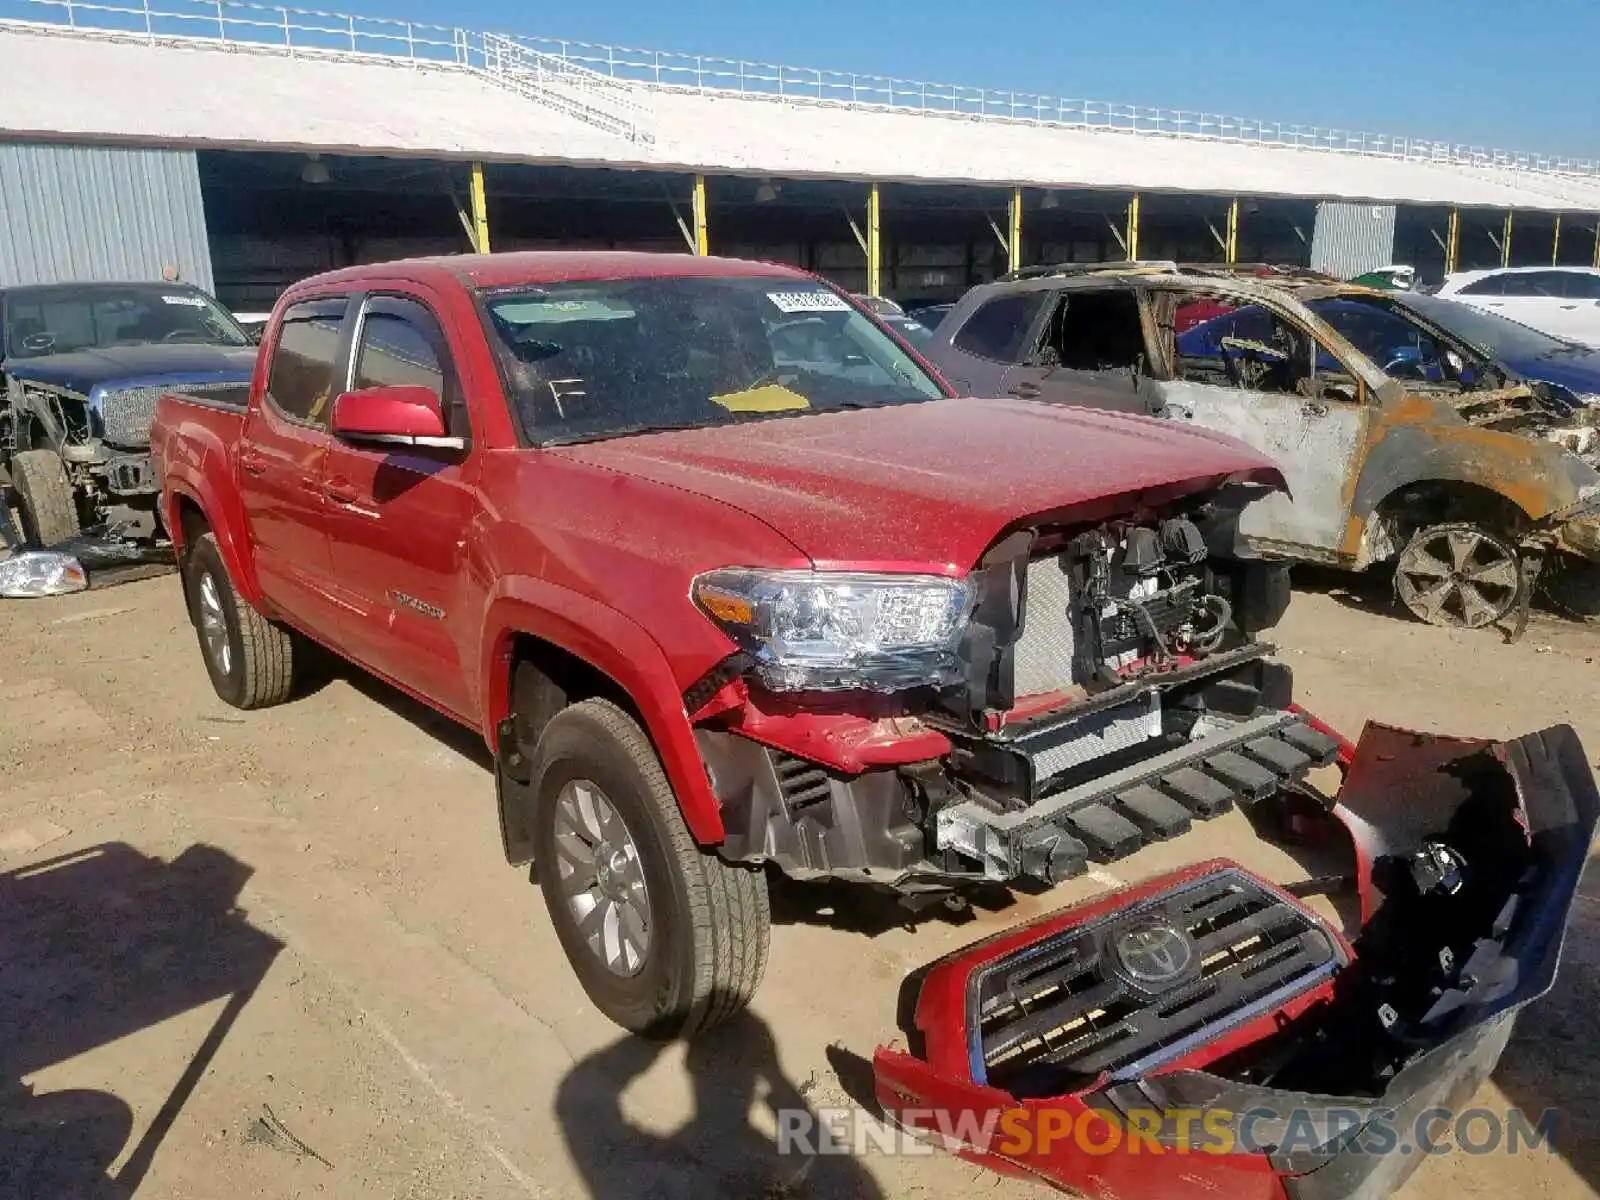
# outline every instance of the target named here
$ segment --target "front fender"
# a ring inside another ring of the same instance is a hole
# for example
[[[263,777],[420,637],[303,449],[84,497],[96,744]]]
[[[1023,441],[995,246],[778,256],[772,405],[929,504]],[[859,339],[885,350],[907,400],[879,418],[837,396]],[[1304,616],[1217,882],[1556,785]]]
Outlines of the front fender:
[[[593,599],[549,582],[522,575],[501,578],[489,596],[479,676],[482,682],[479,710],[484,714],[484,735],[491,748],[498,752],[497,726],[509,715],[511,652],[517,635],[536,636],[579,658],[617,683],[633,701],[654,744],[691,834],[702,845],[720,844],[725,835],[717,799],[712,790],[683,704],[682,691],[660,646],[646,630],[625,615]]]
[[[1600,473],[1555,443],[1463,424],[1459,425],[1392,425],[1370,450],[1354,489],[1352,515],[1365,523],[1386,497],[1401,488],[1424,482],[1454,482],[1474,485],[1503,497],[1536,522],[1580,501],[1584,489],[1600,486]]]

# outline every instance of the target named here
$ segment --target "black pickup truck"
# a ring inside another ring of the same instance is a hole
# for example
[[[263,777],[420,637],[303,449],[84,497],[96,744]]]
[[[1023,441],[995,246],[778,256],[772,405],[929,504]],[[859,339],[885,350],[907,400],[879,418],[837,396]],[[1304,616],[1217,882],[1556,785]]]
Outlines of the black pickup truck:
[[[91,529],[110,538],[144,543],[161,537],[156,485],[150,469],[149,432],[157,396],[172,387],[204,395],[247,390],[256,354],[250,338],[210,296],[191,286],[178,283],[66,283],[0,288],[0,481],[13,495],[28,543],[55,546]]]

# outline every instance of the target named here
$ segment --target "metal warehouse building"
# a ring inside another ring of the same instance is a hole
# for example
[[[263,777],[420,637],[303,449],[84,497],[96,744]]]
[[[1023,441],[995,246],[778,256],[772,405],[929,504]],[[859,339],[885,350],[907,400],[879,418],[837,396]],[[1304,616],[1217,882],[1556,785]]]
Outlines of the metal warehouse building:
[[[1429,273],[1494,264],[1600,263],[1600,164],[1220,117],[611,47],[472,33],[461,29],[206,0],[93,5],[64,0],[0,0],[0,283],[66,278],[182,277],[210,288],[235,309],[264,309],[291,280],[331,267],[421,253],[570,246],[684,250],[776,259],[815,269],[846,287],[920,301],[948,298],[1007,269],[1038,262],[1163,258],[1209,261],[1299,261],[1350,275],[1395,260]]]

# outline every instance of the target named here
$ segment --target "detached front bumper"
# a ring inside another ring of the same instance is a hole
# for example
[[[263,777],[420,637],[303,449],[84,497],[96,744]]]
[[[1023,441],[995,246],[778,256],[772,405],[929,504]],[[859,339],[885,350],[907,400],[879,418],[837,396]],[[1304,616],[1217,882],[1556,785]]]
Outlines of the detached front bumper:
[[[1346,837],[1362,916],[1352,942],[1299,901],[1228,862],[1207,863],[1068,910],[958,952],[908,979],[901,1009],[907,1048],[879,1048],[874,1064],[879,1102],[900,1123],[936,1133],[964,1155],[994,1168],[1109,1200],[1139,1194],[1194,1200],[1378,1200],[1400,1185],[1421,1159],[1412,1136],[1427,1113],[1463,1105],[1494,1069],[1520,1010],[1550,989],[1600,807],[1592,774],[1576,735],[1565,725],[1506,742],[1445,738],[1370,724],[1358,744],[1327,829]]]

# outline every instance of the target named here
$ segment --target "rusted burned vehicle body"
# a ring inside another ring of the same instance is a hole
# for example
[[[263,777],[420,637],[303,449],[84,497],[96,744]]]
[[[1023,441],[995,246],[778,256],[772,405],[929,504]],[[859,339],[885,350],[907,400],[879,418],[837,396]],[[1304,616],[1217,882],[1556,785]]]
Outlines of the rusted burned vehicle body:
[[[1125,264],[1092,268],[1044,269],[973,290],[940,326],[928,355],[958,389],[1160,414],[1238,437],[1279,461],[1291,491],[1252,502],[1240,523],[1240,534],[1256,553],[1358,570],[1393,562],[1398,594],[1413,614],[1434,623],[1478,628],[1522,612],[1537,583],[1576,616],[1600,614],[1600,437],[1595,411],[1562,387],[1523,379],[1385,293],[1306,272],[1263,273],[1161,264]]]

